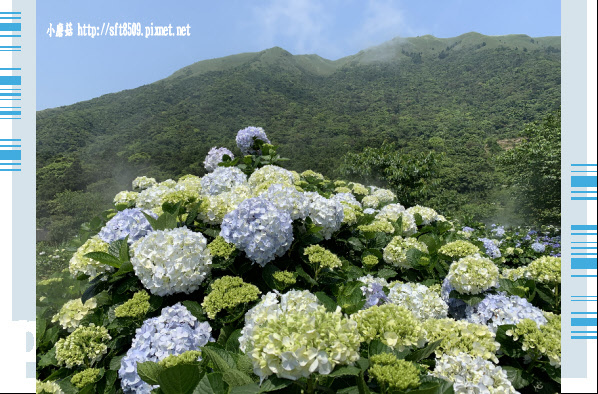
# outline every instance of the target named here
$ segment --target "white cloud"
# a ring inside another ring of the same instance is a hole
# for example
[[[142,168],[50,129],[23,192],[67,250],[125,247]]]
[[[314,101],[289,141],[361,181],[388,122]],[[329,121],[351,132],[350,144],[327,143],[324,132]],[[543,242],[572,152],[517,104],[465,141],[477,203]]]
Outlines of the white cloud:
[[[284,1],[272,0],[265,6],[257,7],[253,9],[255,16],[257,33],[262,45],[269,46],[279,45],[290,42],[293,48],[284,48],[297,54],[315,53],[329,56],[335,51],[330,43],[325,37],[325,30],[330,24],[332,15],[324,8],[323,4],[330,6],[329,2],[324,3],[317,0],[290,0]]]
[[[404,11],[400,9],[400,2],[389,0],[369,0],[365,10],[364,21],[354,36],[363,47],[379,44],[398,36],[402,33],[411,33],[410,29],[406,24]]]

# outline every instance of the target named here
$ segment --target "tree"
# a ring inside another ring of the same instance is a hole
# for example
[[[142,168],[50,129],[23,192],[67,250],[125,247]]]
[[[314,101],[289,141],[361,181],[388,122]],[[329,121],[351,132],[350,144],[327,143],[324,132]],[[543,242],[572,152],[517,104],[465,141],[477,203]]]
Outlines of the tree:
[[[517,200],[520,213],[539,224],[560,224],[561,188],[561,136],[560,111],[556,111],[541,121],[528,124],[521,133],[524,139],[519,145],[499,156],[498,163],[507,175],[507,181],[513,195]]]
[[[425,201],[438,186],[438,181],[434,177],[441,155],[434,151],[410,153],[405,153],[401,150],[396,149],[394,143],[385,143],[379,148],[366,147],[361,153],[347,153],[343,158],[338,170],[341,176],[348,177],[369,184],[379,183],[381,181],[387,184],[397,195],[399,202],[407,206],[412,206]]]

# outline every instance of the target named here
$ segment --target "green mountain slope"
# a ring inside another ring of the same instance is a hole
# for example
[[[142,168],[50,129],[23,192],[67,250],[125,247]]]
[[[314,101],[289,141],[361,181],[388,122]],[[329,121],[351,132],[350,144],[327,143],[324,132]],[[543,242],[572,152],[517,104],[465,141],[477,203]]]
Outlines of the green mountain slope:
[[[130,181],[137,175],[153,175],[162,179],[186,173],[203,174],[202,160],[211,146],[229,146],[238,129],[251,125],[262,126],[284,155],[292,159],[288,167],[301,171],[309,167],[331,176],[344,153],[392,140],[407,151],[435,149],[444,151],[451,160],[446,165],[446,186],[473,201],[484,201],[496,180],[492,178],[491,155],[499,147],[494,141],[515,137],[526,123],[539,119],[560,106],[560,37],[532,38],[524,35],[492,36],[469,33],[453,38],[418,37],[395,39],[333,62],[315,55],[293,55],[278,47],[255,53],[247,53],[198,62],[180,70],[169,77],[151,84],[63,107],[40,111],[37,115],[38,189],[38,216],[41,227],[57,226],[65,231],[77,222],[80,211],[91,211],[108,202],[115,193],[130,187]]]

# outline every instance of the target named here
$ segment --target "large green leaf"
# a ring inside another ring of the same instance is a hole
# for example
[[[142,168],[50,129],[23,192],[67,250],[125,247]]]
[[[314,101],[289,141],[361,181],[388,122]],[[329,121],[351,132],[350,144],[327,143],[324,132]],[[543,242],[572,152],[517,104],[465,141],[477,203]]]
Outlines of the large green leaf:
[[[102,252],[91,252],[86,254],[85,253],[85,257],[95,260],[103,264],[104,264],[117,268],[119,268],[121,264],[121,261],[116,257],[108,253]]]
[[[223,372],[223,379],[230,387],[234,387],[241,386],[248,384],[253,383],[253,379],[246,374],[238,370],[234,369],[228,369]]]
[[[180,364],[178,365],[165,369],[158,375],[158,382],[162,391],[166,394],[188,394],[192,393],[200,381],[201,378],[199,369],[197,365],[189,364]]]
[[[236,368],[236,363],[233,356],[225,350],[212,346],[205,346],[202,350],[202,356],[206,362],[210,365],[213,370],[217,372],[223,372],[227,370],[232,368]]]
[[[159,385],[158,378],[160,373],[165,369],[155,362],[149,361],[147,362],[137,362],[137,371],[141,379],[147,383],[151,385]]]
[[[228,392],[228,385],[224,382],[222,373],[217,372],[215,373],[209,373],[204,375],[194,390],[192,394],[219,394]]]
[[[434,342],[430,343],[422,349],[419,349],[405,356],[405,360],[416,362],[418,362],[430,356],[440,344],[443,340],[441,339]]]
[[[519,390],[527,386],[531,383],[531,376],[522,369],[510,366],[502,366],[502,370],[506,373],[509,380],[512,384],[515,389]]]

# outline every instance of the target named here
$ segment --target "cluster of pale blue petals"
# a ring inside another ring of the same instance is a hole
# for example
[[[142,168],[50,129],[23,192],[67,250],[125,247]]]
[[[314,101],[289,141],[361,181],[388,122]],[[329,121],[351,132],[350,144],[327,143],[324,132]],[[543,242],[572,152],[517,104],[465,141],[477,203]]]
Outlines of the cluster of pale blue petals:
[[[137,208],[130,208],[119,212],[112,218],[111,218],[101,230],[98,235],[102,241],[109,243],[117,240],[124,239],[129,235],[128,242],[131,243],[144,237],[148,234],[153,231],[152,227],[143,213],[144,212],[156,219],[158,217],[155,213]]]
[[[478,238],[479,241],[483,242],[483,244],[485,248],[485,252],[487,256],[493,259],[502,257],[501,256],[501,252],[498,246],[494,241],[494,240],[487,238]]]
[[[212,172],[202,177],[200,182],[202,191],[203,194],[212,195],[217,195],[226,192],[232,191],[235,187],[247,185],[247,177],[238,167],[218,167]]]
[[[244,129],[239,130],[236,137],[236,142],[238,147],[244,155],[255,154],[259,154],[262,153],[258,150],[253,149],[254,139],[260,140],[264,142],[269,144],[270,142],[263,128],[250,126]]]
[[[138,393],[149,394],[154,387],[142,381],[137,372],[137,362],[151,361],[156,362],[165,358],[169,355],[178,355],[190,350],[198,350],[209,342],[213,341],[210,325],[206,322],[200,323],[182,304],[178,303],[170,307],[162,309],[160,316],[146,320],[141,327],[136,330],[136,334],[131,347],[121,361],[121,366],[118,372],[121,379],[121,386],[124,393]]]
[[[535,252],[539,253],[543,253],[545,250],[545,245],[542,243],[536,241],[536,242],[531,245],[531,247]]]
[[[503,292],[496,294],[491,294],[474,307],[468,307],[467,316],[467,321],[478,324],[487,325],[495,333],[499,325],[515,325],[525,319],[530,319],[536,322],[538,326],[545,325],[547,321],[542,310],[532,305],[527,299],[516,296],[508,296]]]
[[[331,197],[331,199],[348,205],[351,206],[356,206],[360,208],[362,207],[361,203],[358,201],[352,193],[337,193]]]
[[[292,220],[301,219],[305,219],[308,213],[307,210],[309,200],[293,186],[277,183],[270,186],[266,192],[260,195],[260,197],[265,198],[276,206],[279,210],[287,212],[290,214]]]
[[[229,149],[222,147],[220,148],[212,147],[208,153],[204,161],[204,166],[207,171],[211,172],[218,168],[220,163],[223,161],[223,156],[228,155],[232,159],[234,159],[234,155]]]
[[[288,212],[279,210],[273,203],[261,197],[246,199],[233,211],[225,215],[222,223],[220,235],[224,238],[226,242],[234,244],[237,249],[245,252],[247,256],[252,262],[262,266],[282,255],[290,248],[293,240],[293,229],[291,216]]]

